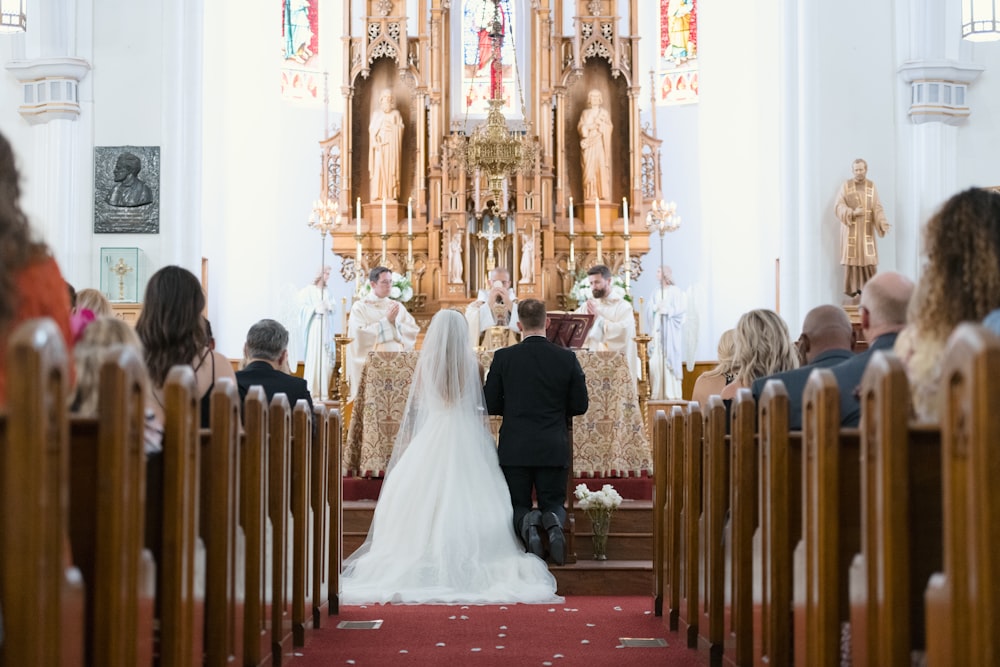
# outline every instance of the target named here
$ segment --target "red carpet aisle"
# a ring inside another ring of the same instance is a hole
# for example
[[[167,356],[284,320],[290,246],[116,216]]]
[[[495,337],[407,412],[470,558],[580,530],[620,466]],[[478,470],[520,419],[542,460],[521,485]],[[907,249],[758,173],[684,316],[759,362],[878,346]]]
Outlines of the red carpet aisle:
[[[666,631],[660,618],[652,615],[652,599],[648,597],[570,596],[563,605],[454,606],[449,605],[342,607],[339,616],[327,617],[325,628],[309,633],[306,646],[292,663],[298,667],[311,667],[343,665],[372,666],[438,665],[490,667],[510,666],[599,667],[626,664],[630,667],[656,666],[701,667],[708,664],[707,655],[685,647],[682,636]],[[618,648],[621,638],[667,639],[668,647]],[[382,619],[380,630],[337,629],[341,621],[368,621]]]

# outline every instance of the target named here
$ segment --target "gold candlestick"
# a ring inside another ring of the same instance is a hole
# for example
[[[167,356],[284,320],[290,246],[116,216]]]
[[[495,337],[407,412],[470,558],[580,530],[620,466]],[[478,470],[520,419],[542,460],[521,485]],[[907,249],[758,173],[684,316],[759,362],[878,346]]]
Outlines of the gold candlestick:
[[[346,348],[354,340],[345,333],[334,335],[337,362],[332,376],[329,383],[329,399],[342,402],[341,408],[343,413],[343,405],[349,395],[349,390],[347,378],[346,353]]]
[[[595,233],[594,237],[596,241],[596,251],[597,263],[603,263],[602,242],[605,234],[599,233]]]
[[[651,336],[644,334],[639,334],[634,337],[637,347],[640,364],[640,376],[637,382],[637,387],[640,411],[642,416],[644,426],[649,434],[648,404],[651,394],[651,388],[649,380],[648,349],[648,343],[652,340]]]

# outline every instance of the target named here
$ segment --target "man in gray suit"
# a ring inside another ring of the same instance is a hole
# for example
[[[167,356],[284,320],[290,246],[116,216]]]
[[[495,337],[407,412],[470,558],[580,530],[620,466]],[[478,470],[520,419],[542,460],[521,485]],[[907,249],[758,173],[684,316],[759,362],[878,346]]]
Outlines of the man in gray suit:
[[[803,322],[802,332],[796,343],[802,365],[798,368],[757,379],[752,383],[752,391],[755,399],[759,399],[767,382],[772,379],[783,381],[787,392],[789,404],[789,430],[802,430],[802,401],[805,385],[813,368],[829,368],[850,359],[856,338],[846,312],[840,306],[824,305],[809,310]]]
[[[841,426],[857,428],[860,418],[859,386],[865,369],[873,354],[879,350],[892,350],[898,333],[906,325],[906,312],[915,284],[907,277],[895,272],[880,272],[871,278],[865,285],[860,298],[859,310],[862,332],[869,345],[866,351],[831,369],[837,381],[840,393],[840,404]]]

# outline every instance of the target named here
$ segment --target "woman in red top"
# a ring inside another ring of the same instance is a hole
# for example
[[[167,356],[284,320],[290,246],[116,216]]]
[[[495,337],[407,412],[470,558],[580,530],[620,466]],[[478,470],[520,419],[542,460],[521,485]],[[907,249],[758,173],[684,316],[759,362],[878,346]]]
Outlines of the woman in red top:
[[[55,261],[44,243],[33,239],[27,218],[19,205],[20,195],[19,178],[12,148],[7,138],[0,134],[0,355],[0,408],[6,406],[7,400],[6,354],[9,335],[21,322],[32,318],[51,317],[61,331],[69,355],[72,347],[69,295],[66,284]],[[69,360],[68,369],[73,374],[73,363]]]

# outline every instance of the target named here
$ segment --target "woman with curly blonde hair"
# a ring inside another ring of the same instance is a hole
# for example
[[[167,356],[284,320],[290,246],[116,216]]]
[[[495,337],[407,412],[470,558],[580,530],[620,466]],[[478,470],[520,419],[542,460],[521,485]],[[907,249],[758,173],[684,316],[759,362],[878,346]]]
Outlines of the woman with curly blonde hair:
[[[907,368],[916,417],[935,422],[938,417],[938,395],[942,353],[948,338],[957,325],[964,321],[980,321],[993,310],[1000,307],[1000,194],[979,188],[970,188],[951,197],[928,222],[924,230],[924,242],[927,261],[908,310],[908,324],[896,340],[895,351]]]
[[[726,386],[720,394],[723,399],[732,399],[740,388],[749,388],[756,379],[799,367],[798,357],[786,323],[776,312],[768,309],[756,309],[743,314],[735,327],[734,340],[734,363],[737,367],[735,380]]]

